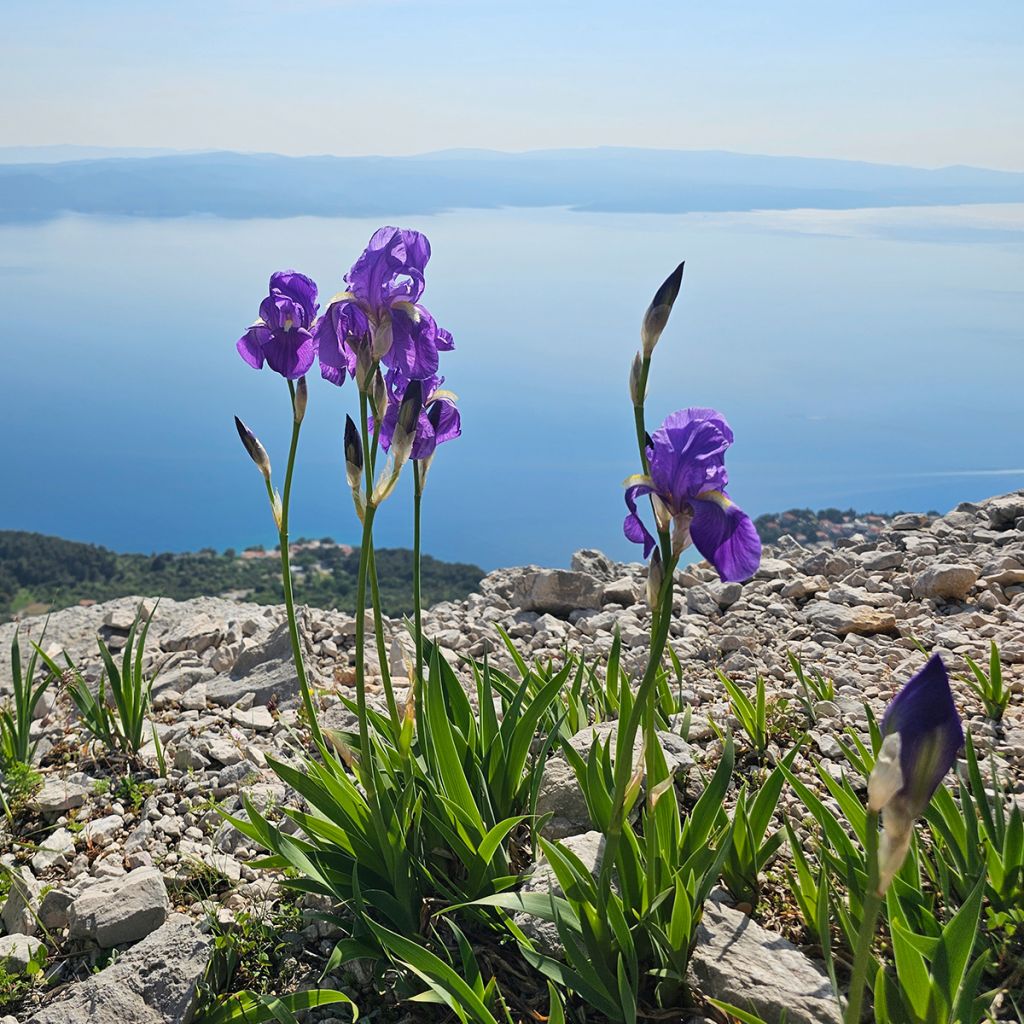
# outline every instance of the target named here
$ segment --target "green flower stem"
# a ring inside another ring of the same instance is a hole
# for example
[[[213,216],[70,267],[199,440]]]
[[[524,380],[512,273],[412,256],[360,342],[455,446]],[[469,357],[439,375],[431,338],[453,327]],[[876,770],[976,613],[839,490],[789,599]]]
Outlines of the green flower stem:
[[[647,434],[645,422],[645,400],[651,360],[649,355],[644,355],[634,408],[634,419],[639,454],[643,473],[648,476],[650,470],[647,455]],[[665,578],[668,583],[668,597],[663,599],[658,608],[652,609],[652,644],[651,653],[655,655],[654,642],[659,632],[659,619],[663,614],[666,619],[671,619],[672,605],[672,589],[671,580],[674,569],[669,567],[672,560],[670,531],[661,528],[656,519],[662,563],[665,570]],[[645,766],[649,796],[657,780],[654,779],[655,763],[654,735],[655,731],[655,707],[653,699],[649,699],[645,706],[644,728],[647,739]],[[668,633],[656,654],[659,667]],[[652,500],[652,513],[654,508]]]
[[[615,761],[615,788],[601,871],[600,880],[603,891],[610,892],[611,875],[623,830],[626,813],[626,793],[632,771],[631,752],[648,704],[652,696],[670,628],[673,592],[673,580],[675,560],[667,564],[659,602],[659,612],[656,618],[647,665],[624,729],[621,722],[617,749],[623,750],[625,756]]]
[[[289,537],[289,511],[294,467],[301,425],[295,416],[295,385],[290,379],[288,383],[293,407],[293,424],[279,523],[279,541],[283,586],[290,637],[297,677],[312,736],[316,744],[326,756],[326,746],[320,729],[304,664],[304,658],[297,624],[290,568]],[[273,509],[275,503],[273,490],[268,478],[267,487]]]
[[[377,652],[389,715],[396,739],[400,728],[400,720],[392,682],[384,635],[382,610],[372,534],[367,549],[369,558],[367,569],[370,585],[374,622],[374,628]],[[381,417],[374,408],[374,425],[370,446],[367,445],[369,407],[367,417],[362,423],[361,436],[366,460],[368,464],[367,483],[366,491],[369,498],[376,469],[376,458],[379,445]],[[364,395],[365,401],[369,402],[369,395]]]
[[[863,903],[861,923],[857,939],[847,1005],[844,1016],[844,1024],[860,1024],[868,969],[872,960],[871,951],[883,897],[879,893],[878,834],[879,816],[877,812],[868,812],[866,819],[866,836],[865,849],[868,872],[867,889]]]
[[[653,783],[653,774],[656,768],[654,747],[655,715],[653,696],[671,624],[675,566],[678,559],[673,555],[669,531],[658,524],[659,543],[663,568],[663,579],[656,607],[652,609],[651,642],[647,664],[632,707],[624,726],[620,719],[617,747],[625,756],[616,760],[614,772],[615,786],[599,882],[602,892],[610,894],[612,874],[628,811],[626,800],[632,769],[632,752],[639,729],[643,724],[646,738],[645,769],[649,793]],[[634,418],[639,455],[644,475],[650,470],[646,453],[645,396],[650,367],[650,356],[644,356],[634,404]]]
[[[415,677],[417,686],[421,686],[423,679],[423,647],[421,579],[421,511],[423,483],[419,461],[413,460],[414,488],[413,563],[414,638],[415,642]]]
[[[368,549],[368,576],[370,584],[377,652],[389,715],[396,738],[400,729],[400,719],[391,676],[384,634],[378,576],[376,570],[374,544],[371,536]]]
[[[373,485],[373,471],[369,454],[364,459],[366,496],[357,583],[356,620],[356,682],[360,743],[360,773],[370,801],[375,798],[373,776],[370,764],[371,757],[366,698],[365,657],[365,631],[366,591],[368,568],[372,558],[372,527],[376,509],[372,501]],[[369,453],[367,395],[360,391],[360,408],[361,430],[364,452]]]
[[[650,366],[650,356],[643,356],[642,367],[634,408],[634,414],[635,426],[642,467],[645,474],[649,472],[649,467],[646,454],[646,434],[644,405]]]

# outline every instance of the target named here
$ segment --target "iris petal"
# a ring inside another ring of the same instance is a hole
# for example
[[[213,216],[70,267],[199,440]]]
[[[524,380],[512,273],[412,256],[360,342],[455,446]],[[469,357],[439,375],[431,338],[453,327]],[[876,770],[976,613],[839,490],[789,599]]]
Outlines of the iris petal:
[[[696,407],[682,410],[670,415],[652,437],[653,453],[650,458],[650,470],[659,492],[674,511],[680,511],[688,500],[709,489],[721,490],[729,483],[724,464],[724,454],[733,441],[733,434],[724,418],[714,410]]]
[[[383,358],[384,364],[400,373],[407,379],[426,379],[436,373],[439,363],[436,341],[436,325],[428,311],[421,306],[417,306],[413,317],[405,308],[395,308],[391,315],[393,344]]]
[[[273,332],[263,348],[263,353],[271,369],[288,379],[296,379],[303,376],[310,368],[316,356],[316,348],[309,332],[301,329],[294,329],[287,332]]]
[[[720,491],[708,491],[692,500],[693,518],[690,528],[690,535],[694,544],[703,556],[713,564],[723,581],[745,581],[757,571],[761,555],[761,542],[751,519]]]
[[[630,513],[625,517],[623,525],[624,533],[627,539],[634,543],[643,544],[644,560],[648,558],[656,543],[655,539],[643,522],[638,513],[636,498],[652,492],[652,487],[645,484],[638,484],[625,488],[625,501]]]
[[[317,301],[318,287],[312,279],[294,270],[275,271],[270,280],[270,295],[278,293],[290,300],[301,313],[296,319],[297,326],[309,328],[315,318],[318,307]]]
[[[261,369],[265,360],[263,350],[264,345],[269,341],[271,332],[263,323],[251,326],[244,336],[239,339],[236,345],[237,350],[245,362],[254,368]]]

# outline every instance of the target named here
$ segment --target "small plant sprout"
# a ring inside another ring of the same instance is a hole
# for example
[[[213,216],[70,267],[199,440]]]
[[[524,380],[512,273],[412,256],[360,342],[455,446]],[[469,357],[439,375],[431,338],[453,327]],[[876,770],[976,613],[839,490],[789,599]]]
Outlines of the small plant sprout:
[[[824,676],[820,672],[816,671],[809,674],[805,671],[801,662],[791,651],[787,651],[787,658],[800,686],[799,702],[803,708],[809,722],[813,723],[817,721],[816,705],[820,702],[831,701],[835,699],[835,688],[833,680]]]
[[[987,672],[969,656],[964,656],[971,674],[959,677],[967,683],[984,704],[987,715],[995,721],[1001,720],[1010,702],[1012,691],[1004,684],[1000,652],[996,643],[992,640],[990,648],[989,665]]]
[[[0,709],[0,763],[5,768],[16,763],[27,765],[32,761],[38,741],[32,739],[31,728],[37,707],[50,682],[49,674],[35,682],[38,652],[35,648],[25,666],[22,661],[19,634],[17,628],[12,639],[10,661],[13,686],[13,701]],[[45,636],[45,625],[40,640]]]

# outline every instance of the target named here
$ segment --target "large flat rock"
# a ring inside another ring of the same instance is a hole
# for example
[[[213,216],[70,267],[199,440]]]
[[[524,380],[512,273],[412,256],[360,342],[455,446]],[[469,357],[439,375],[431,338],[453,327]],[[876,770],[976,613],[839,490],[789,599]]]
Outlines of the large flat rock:
[[[172,915],[162,927],[122,955],[109,967],[82,982],[69,986],[66,997],[53,1002],[33,1015],[24,1024],[190,1024],[194,1013],[198,984],[206,969],[212,946],[212,937],[201,934],[185,915]]]
[[[136,941],[156,930],[165,922],[169,908],[169,900],[162,875],[156,867],[141,867],[125,875],[92,885],[73,901],[68,911],[69,939],[93,941],[102,948],[108,948]]]
[[[764,928],[745,915],[716,900],[713,895],[705,904],[703,919],[697,930],[696,943],[690,962],[690,970],[702,993],[756,1013],[771,1024],[842,1024],[838,1005],[827,976],[795,946],[780,935]]]

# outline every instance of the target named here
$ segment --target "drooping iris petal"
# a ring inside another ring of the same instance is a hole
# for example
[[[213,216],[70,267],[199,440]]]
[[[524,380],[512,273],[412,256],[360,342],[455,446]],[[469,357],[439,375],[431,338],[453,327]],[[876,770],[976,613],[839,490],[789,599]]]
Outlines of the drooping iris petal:
[[[392,344],[382,360],[386,366],[398,372],[407,379],[427,379],[436,373],[439,363],[436,341],[436,325],[430,313],[422,306],[409,307],[401,306],[393,309],[391,314],[392,332]]]
[[[652,487],[645,484],[629,486],[625,492],[625,499],[629,512],[624,520],[623,527],[626,538],[634,543],[642,544],[644,551],[644,559],[648,558],[656,543],[655,539],[643,522],[638,512],[637,505],[637,498],[652,492]]]
[[[436,329],[435,345],[438,351],[450,351],[454,349],[454,342],[452,334],[444,328],[438,327]]]
[[[317,321],[313,331],[313,337],[319,357],[322,377],[338,386],[344,382],[346,373],[355,376],[359,349],[369,344],[369,325],[364,313],[354,302],[342,300],[331,304],[323,316]]]
[[[264,346],[270,339],[271,333],[269,328],[263,322],[250,327],[246,334],[241,337],[236,344],[237,350],[245,362],[256,369],[261,369],[265,361],[263,350]]]
[[[416,437],[410,457],[416,460],[428,459],[434,452],[438,445],[461,435],[461,418],[457,406],[448,398],[433,398],[428,402],[419,418]]]
[[[428,419],[433,427],[437,445],[447,441],[461,436],[461,415],[454,401],[448,398],[430,399],[426,413]]]
[[[923,813],[940,782],[955,762],[957,753],[964,741],[962,725],[954,703],[946,669],[939,655],[935,653],[918,673],[907,682],[890,704],[883,718],[881,729],[884,736],[898,731],[900,737],[899,754],[903,785],[896,798],[904,801],[911,816],[916,817]]]
[[[309,332],[303,329],[292,329],[288,331],[271,332],[271,336],[263,347],[263,354],[270,368],[288,379],[296,379],[305,375],[313,364],[316,356],[316,347]]]
[[[721,491],[708,491],[692,500],[693,517],[689,527],[691,540],[703,556],[712,563],[723,581],[745,581],[754,575],[760,563],[762,545],[752,520]]]

